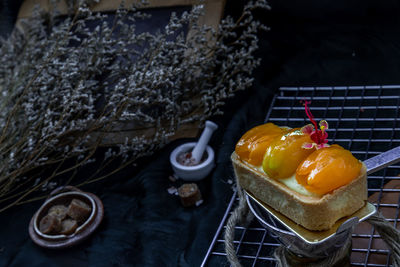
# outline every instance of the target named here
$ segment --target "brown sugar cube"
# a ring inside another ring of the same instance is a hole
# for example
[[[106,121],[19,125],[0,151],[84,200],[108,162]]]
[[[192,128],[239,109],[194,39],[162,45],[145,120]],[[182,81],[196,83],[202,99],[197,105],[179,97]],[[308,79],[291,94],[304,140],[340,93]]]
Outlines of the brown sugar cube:
[[[39,225],[39,230],[44,234],[54,234],[58,233],[61,229],[61,222],[57,217],[48,214],[41,219]]]
[[[60,234],[69,235],[75,232],[75,231],[78,227],[78,224],[76,220],[70,219],[66,219],[61,222],[61,229]]]
[[[185,207],[188,207],[193,206],[197,203],[202,200],[201,192],[200,191],[198,187],[195,183],[191,183],[189,184],[184,184],[178,189],[178,193],[180,197],[182,205]]]
[[[50,208],[48,212],[49,215],[53,215],[54,216],[60,220],[66,219],[67,213],[68,208],[66,206],[62,205],[55,205]]]
[[[91,212],[91,208],[89,205],[82,201],[78,199],[73,199],[70,204],[68,208],[67,215],[78,222],[82,222],[86,220],[89,216]]]

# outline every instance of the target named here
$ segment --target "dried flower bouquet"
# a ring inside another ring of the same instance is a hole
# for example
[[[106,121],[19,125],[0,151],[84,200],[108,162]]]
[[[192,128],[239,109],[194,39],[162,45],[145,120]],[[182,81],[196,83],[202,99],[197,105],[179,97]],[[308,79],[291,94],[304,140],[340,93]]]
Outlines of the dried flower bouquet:
[[[212,115],[220,114],[224,100],[234,95],[236,91],[248,88],[252,82],[251,74],[260,61],[253,56],[257,46],[257,32],[265,27],[253,18],[253,9],[269,7],[264,0],[247,3],[241,17],[236,21],[229,17],[221,21],[217,33],[212,28],[196,24],[202,12],[201,5],[179,16],[173,13],[164,30],[156,33],[137,32],[135,22],[150,16],[136,7],[122,7],[115,11],[113,23],[106,23],[108,14],[94,13],[83,3],[73,9],[73,14],[62,19],[55,13],[43,14],[37,9],[33,17],[23,22],[23,32],[15,30],[9,38],[0,42],[0,212],[14,206],[41,196],[35,192],[45,191],[59,184],[73,183],[73,177],[82,166],[96,161],[101,167],[82,183],[88,183],[102,179],[133,163],[137,159],[152,152],[164,144],[183,124],[195,121],[203,121]],[[136,136],[105,150],[101,157],[95,155],[109,132],[121,127],[121,123],[133,123],[137,126],[151,125],[156,130],[150,135]],[[104,173],[108,166],[114,165],[116,161],[118,167]],[[193,34],[185,35],[185,27],[191,27]],[[65,180],[57,179],[66,175],[70,178]]]

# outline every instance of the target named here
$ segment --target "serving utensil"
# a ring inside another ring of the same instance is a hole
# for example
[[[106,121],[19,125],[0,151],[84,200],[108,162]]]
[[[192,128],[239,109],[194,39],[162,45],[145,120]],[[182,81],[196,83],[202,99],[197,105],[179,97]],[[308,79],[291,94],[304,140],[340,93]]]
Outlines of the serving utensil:
[[[246,199],[250,209],[258,220],[276,239],[293,253],[298,256],[312,258],[319,258],[326,257],[343,245],[350,236],[355,226],[359,223],[367,219],[375,213],[376,209],[373,204],[366,202],[363,208],[351,215],[340,219],[331,229],[324,231],[311,231],[297,224],[285,216],[270,207],[258,199],[249,192],[245,191]],[[367,174],[370,174],[400,161],[400,146],[363,161],[367,168]]]

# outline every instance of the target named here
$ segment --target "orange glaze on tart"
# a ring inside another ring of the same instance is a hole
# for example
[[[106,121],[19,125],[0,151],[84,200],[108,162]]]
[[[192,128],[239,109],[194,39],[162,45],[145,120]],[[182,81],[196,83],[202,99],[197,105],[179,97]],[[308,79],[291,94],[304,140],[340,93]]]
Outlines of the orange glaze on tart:
[[[358,177],[362,164],[347,150],[336,144],[317,150],[308,156],[298,167],[296,171],[296,180],[309,191],[321,195],[331,192],[336,189],[351,182],[354,179]]]
[[[303,133],[300,129],[296,128],[291,130],[287,133],[283,135],[279,138],[275,138],[271,144],[267,149],[264,156],[262,167],[265,173],[270,177],[276,179],[281,179],[289,177],[293,175],[300,163],[315,150],[315,148],[307,149],[302,148],[302,144],[306,143],[313,142],[312,141],[309,135]]]
[[[267,123],[255,127],[250,130],[243,135],[236,145],[235,150],[236,154],[241,158],[241,160],[245,161],[252,165],[257,166],[261,165],[266,150],[273,140],[277,137],[281,136],[289,130],[279,127],[272,123]]]
[[[267,123],[256,127],[245,133],[236,145],[235,151],[239,158],[244,161],[259,168],[262,162],[262,169],[270,178],[277,179],[283,179],[291,177],[297,181],[297,183],[313,194],[322,195],[329,193],[336,189],[349,183],[359,176],[362,165],[351,153],[338,145],[329,146],[327,143],[327,134],[325,130],[329,127],[327,121],[321,121],[318,128],[309,108],[305,102],[306,113],[312,123],[301,128],[292,129],[284,128],[277,126],[272,123]],[[285,182],[285,184],[294,184]]]

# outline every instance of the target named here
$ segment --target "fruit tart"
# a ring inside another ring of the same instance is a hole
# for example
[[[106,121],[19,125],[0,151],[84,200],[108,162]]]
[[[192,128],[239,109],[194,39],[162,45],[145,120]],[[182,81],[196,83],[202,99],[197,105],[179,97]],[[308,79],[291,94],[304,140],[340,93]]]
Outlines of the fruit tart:
[[[248,131],[240,138],[231,157],[237,179],[240,186],[263,202],[308,230],[317,231],[326,230],[330,228],[341,218],[352,214],[364,206],[367,198],[367,190],[366,169],[365,165],[354,157],[351,152],[335,144],[329,145],[327,139],[328,122],[320,121],[318,126],[312,115],[307,102],[304,102],[306,113],[312,123],[301,128],[280,127],[272,123],[260,125]]]

